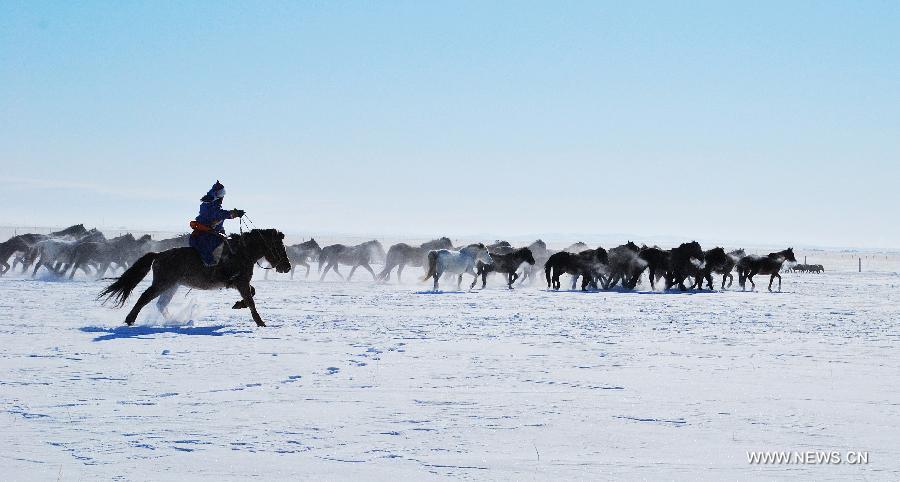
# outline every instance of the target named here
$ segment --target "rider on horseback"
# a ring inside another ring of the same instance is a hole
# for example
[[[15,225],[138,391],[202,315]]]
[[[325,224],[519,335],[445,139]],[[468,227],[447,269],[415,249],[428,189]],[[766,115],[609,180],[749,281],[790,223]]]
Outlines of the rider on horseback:
[[[189,244],[198,251],[204,264],[208,266],[215,266],[221,257],[225,235],[223,221],[227,219],[241,218],[245,212],[239,209],[227,210],[221,208],[225,193],[225,188],[218,180],[203,198],[198,215],[190,224],[193,231],[190,237]]]

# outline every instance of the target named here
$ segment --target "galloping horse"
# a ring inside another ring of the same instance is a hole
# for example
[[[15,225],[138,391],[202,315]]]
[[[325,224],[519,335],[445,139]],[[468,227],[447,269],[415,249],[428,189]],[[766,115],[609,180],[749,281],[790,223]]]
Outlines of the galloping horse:
[[[667,289],[671,288],[676,283],[681,291],[685,291],[688,289],[685,284],[686,280],[701,275],[701,270],[704,265],[704,253],[699,243],[694,241],[688,243],[684,243],[670,251],[670,260],[671,276],[667,283]]]
[[[778,290],[781,291],[781,279],[780,272],[782,265],[786,262],[797,263],[792,248],[774,253],[770,253],[764,257],[751,255],[741,258],[737,264],[737,269],[739,276],[739,284],[744,291],[746,281],[749,280],[754,291],[755,287],[752,277],[758,274],[771,275],[768,290],[772,292],[772,284],[776,276],[779,280]]]
[[[710,250],[704,251],[703,256],[704,263],[696,275],[695,286],[702,290],[703,284],[705,278],[709,290],[714,289],[712,273],[723,274],[722,288],[725,289],[725,280],[729,275],[735,264],[732,258],[721,247],[717,247]]]
[[[310,240],[302,243],[286,247],[286,251],[292,266],[290,273],[292,280],[297,266],[302,266],[306,267],[306,278],[308,278],[310,273],[311,267],[310,262],[318,261],[322,253],[322,249],[316,241],[317,240],[311,238]]]
[[[599,279],[602,285],[606,286],[602,272],[607,270],[608,254],[604,248],[599,248],[586,250],[576,254],[565,251],[558,252],[550,256],[544,266],[546,280],[549,289],[559,290],[561,285],[559,279],[562,274],[572,274],[572,291],[575,288],[578,276],[582,276],[582,291],[586,291],[589,285],[597,289],[596,279]]]
[[[11,265],[6,261],[13,255],[26,254],[30,247],[20,236],[15,236],[0,244],[0,276],[1,276],[11,269]]]
[[[458,282],[457,289],[460,289],[463,273],[470,273],[477,281],[477,276],[474,270],[475,263],[479,261],[486,264],[490,264],[494,261],[486,248],[482,243],[468,245],[458,251],[453,251],[445,249],[433,250],[428,253],[427,272],[422,281],[432,278],[434,279],[434,291],[438,290],[439,279],[445,272],[451,274],[458,274]]]
[[[349,265],[353,267],[345,280],[350,281],[356,269],[361,266],[372,274],[373,278],[377,281],[377,275],[371,267],[370,263],[375,262],[379,262],[385,258],[385,253],[381,243],[377,240],[373,240],[354,246],[348,246],[341,244],[330,245],[323,248],[319,258],[319,270],[321,271],[323,264],[325,268],[320,277],[320,281],[324,280],[330,268],[344,280],[343,276],[338,270],[339,264]]]
[[[394,267],[397,267],[397,278],[400,283],[403,269],[408,265],[415,267],[422,267],[427,261],[428,252],[432,250],[448,249],[452,249],[452,242],[447,236],[421,244],[418,248],[405,243],[400,243],[392,245],[389,249],[386,255],[384,269],[378,274],[377,279],[382,282],[387,282]]]
[[[640,249],[634,242],[629,241],[625,244],[612,248],[608,251],[609,279],[605,286],[605,290],[611,288],[621,281],[622,287],[626,289],[634,289],[638,282],[643,271],[648,265],[643,259],[639,257]]]
[[[243,298],[232,307],[236,309],[248,307],[257,326],[266,326],[257,310],[253,297],[256,291],[250,284],[253,274],[254,264],[263,258],[280,273],[288,273],[291,268],[283,243],[284,234],[274,229],[254,229],[239,235],[232,235],[228,242],[232,252],[221,260],[217,266],[209,267],[205,266],[196,250],[189,247],[175,248],[160,252],[151,252],[141,257],[114,282],[100,293],[99,298],[114,299],[118,307],[122,307],[134,289],[149,272],[153,270],[153,283],[143,292],[125,320],[126,325],[133,325],[141,309],[158,296],[157,307],[163,314],[180,284],[202,290],[235,287]],[[223,273],[235,273],[226,280]]]
[[[508,288],[513,289],[512,285],[519,276],[517,273],[518,268],[524,263],[532,266],[535,264],[535,260],[530,249],[526,247],[518,249],[506,254],[490,254],[494,262],[487,264],[477,260],[476,265],[477,271],[476,276],[469,289],[473,289],[480,275],[482,282],[482,289],[485,289],[487,276],[491,272],[496,272],[506,274]]]
[[[662,278],[666,278],[666,287],[670,282],[670,251],[662,249],[656,246],[651,247],[643,246],[639,253],[639,257],[647,263],[648,277],[651,285],[651,289],[656,290],[656,284]]]

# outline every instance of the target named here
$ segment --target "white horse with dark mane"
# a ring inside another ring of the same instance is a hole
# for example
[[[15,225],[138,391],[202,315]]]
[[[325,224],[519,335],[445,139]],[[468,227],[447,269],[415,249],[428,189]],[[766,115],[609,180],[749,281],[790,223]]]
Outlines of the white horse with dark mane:
[[[428,253],[427,273],[423,279],[425,281],[430,278],[434,279],[434,288],[437,292],[439,279],[444,273],[453,274],[458,274],[458,282],[457,289],[460,289],[463,273],[468,273],[477,279],[477,275],[474,269],[476,262],[480,261],[485,264],[492,264],[493,260],[484,244],[479,243],[469,245],[457,251],[445,249],[433,250]]]

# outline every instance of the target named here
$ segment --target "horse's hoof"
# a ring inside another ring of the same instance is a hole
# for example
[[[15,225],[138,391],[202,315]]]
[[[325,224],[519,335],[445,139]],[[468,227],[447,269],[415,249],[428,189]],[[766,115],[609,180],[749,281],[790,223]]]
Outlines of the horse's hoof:
[[[258,321],[257,324],[258,327],[266,327],[266,324],[264,322],[260,321]]]

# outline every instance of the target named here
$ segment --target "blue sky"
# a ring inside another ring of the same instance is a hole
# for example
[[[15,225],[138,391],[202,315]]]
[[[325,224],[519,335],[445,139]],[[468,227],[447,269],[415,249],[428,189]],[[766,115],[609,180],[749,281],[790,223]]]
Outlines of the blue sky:
[[[900,2],[196,2],[0,2],[0,225],[97,225],[181,230],[196,213],[199,198],[218,177],[228,186],[227,206],[245,208],[258,225],[273,225],[290,232],[453,234],[630,233],[650,239],[655,235],[775,243],[900,248],[897,186],[900,168]]]

